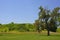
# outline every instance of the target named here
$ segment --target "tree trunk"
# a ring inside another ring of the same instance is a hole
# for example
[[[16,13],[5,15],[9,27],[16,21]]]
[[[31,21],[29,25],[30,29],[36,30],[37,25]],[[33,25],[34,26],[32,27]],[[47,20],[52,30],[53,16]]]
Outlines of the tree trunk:
[[[47,28],[47,35],[50,36],[50,33],[49,26],[46,21],[47,26],[46,24]]]
[[[48,33],[47,31],[48,36],[50,36],[50,31],[48,30],[47,29]]]

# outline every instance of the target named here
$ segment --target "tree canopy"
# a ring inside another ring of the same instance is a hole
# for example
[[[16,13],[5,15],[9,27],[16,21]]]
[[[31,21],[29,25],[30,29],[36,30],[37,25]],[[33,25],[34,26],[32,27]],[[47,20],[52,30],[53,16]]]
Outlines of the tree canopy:
[[[36,26],[39,32],[39,28],[41,30],[47,29],[49,31],[56,32],[57,27],[57,23],[59,23],[60,21],[60,14],[59,10],[60,12],[60,7],[57,7],[52,10],[52,11],[48,9],[43,8],[41,5],[39,9],[40,9],[40,13],[39,11],[37,22],[36,20],[35,22],[37,26]],[[39,25],[39,26],[38,27],[38,25]]]

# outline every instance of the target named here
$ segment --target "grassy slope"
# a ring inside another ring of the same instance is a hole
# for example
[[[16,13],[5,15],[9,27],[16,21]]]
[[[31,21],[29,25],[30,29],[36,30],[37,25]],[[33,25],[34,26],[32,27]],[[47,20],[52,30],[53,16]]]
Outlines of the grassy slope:
[[[50,37],[49,35],[48,37],[46,32],[39,33],[33,32],[23,32],[21,33],[11,33],[13,34],[9,33],[4,34],[6,33],[0,33],[0,40],[60,40],[60,33],[51,33]]]

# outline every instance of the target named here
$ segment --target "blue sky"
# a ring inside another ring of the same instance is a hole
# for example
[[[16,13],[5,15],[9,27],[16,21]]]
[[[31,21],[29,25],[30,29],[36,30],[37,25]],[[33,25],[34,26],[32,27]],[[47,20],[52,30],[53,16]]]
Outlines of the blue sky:
[[[38,17],[39,8],[38,10],[39,6],[42,6],[49,9],[52,9],[56,7],[60,7],[60,0],[0,0],[0,23],[4,23],[2,24],[7,23],[13,22],[18,23],[34,23],[34,22]]]

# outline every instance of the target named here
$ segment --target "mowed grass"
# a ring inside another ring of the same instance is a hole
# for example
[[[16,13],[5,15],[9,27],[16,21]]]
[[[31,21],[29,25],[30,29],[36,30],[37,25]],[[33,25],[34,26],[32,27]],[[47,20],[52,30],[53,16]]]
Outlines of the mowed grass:
[[[19,32],[15,33],[0,33],[0,40],[60,40],[60,33],[52,33],[51,31],[50,36],[47,36],[47,32],[43,32],[39,33],[35,32],[22,32],[18,33]]]

